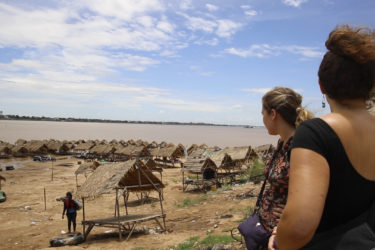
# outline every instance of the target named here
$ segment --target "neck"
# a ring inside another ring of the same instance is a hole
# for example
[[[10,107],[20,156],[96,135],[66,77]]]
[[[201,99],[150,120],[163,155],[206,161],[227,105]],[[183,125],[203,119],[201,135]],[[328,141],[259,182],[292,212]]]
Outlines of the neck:
[[[283,126],[281,126],[280,130],[279,128],[279,133],[281,141],[286,142],[289,138],[293,136],[295,132],[295,128],[289,125],[290,124],[286,124]]]
[[[360,110],[366,110],[366,104],[364,100],[362,99],[344,100],[338,101],[327,97],[327,101],[329,102],[331,112],[335,113],[352,112],[357,112]]]

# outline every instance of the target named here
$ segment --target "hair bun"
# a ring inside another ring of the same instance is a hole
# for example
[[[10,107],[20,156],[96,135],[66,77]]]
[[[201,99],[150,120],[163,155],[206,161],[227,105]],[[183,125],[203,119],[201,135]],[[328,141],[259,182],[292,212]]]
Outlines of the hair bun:
[[[328,50],[337,55],[348,57],[357,62],[358,63],[363,64],[375,60],[375,32],[367,28],[363,27],[353,27],[353,28],[348,25],[342,25],[333,30],[329,35],[329,37],[325,44]]]

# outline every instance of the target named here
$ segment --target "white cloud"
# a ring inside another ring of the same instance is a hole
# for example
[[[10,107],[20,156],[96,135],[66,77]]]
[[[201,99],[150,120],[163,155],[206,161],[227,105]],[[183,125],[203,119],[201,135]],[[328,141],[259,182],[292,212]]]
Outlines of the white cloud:
[[[298,7],[303,3],[307,2],[309,0],[282,0],[283,3],[290,6],[297,7]]]
[[[251,9],[251,6],[249,5],[241,5],[240,7],[245,10],[250,9]]]
[[[163,2],[156,0],[86,0],[83,5],[90,8],[93,12],[94,11],[104,16],[114,17],[120,19],[131,20],[135,16],[141,13],[157,11],[160,11],[164,9]]]
[[[264,94],[273,88],[245,88],[247,89],[242,89],[242,91],[250,93],[260,94]]]
[[[215,5],[207,3],[206,6],[206,8],[210,11],[217,11],[219,8]]]
[[[225,52],[231,54],[246,58],[249,57],[257,57],[261,58],[280,55],[284,52],[288,52],[294,54],[300,55],[305,58],[319,58],[324,54],[316,47],[312,47],[292,45],[284,46],[273,46],[266,44],[255,44],[246,49],[229,48],[225,50]]]
[[[186,15],[184,16],[188,19],[188,23],[187,24],[189,29],[193,30],[193,31],[197,30],[201,30],[208,33],[213,33],[215,29],[218,25],[216,22],[198,17],[191,17]]]
[[[244,12],[246,15],[250,16],[254,16],[258,15],[258,12],[254,10],[248,10]]]
[[[236,33],[243,25],[240,23],[235,22],[231,20],[225,19],[220,19],[222,20],[218,20],[218,28],[216,32],[216,34],[220,37],[229,37]]]
[[[192,1],[190,0],[181,0],[179,6],[182,10],[187,10],[192,8]]]

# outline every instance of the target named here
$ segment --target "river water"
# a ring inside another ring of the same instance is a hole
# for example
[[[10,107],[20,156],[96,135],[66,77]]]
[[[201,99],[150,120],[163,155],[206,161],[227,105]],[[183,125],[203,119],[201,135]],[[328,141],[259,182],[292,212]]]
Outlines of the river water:
[[[0,140],[12,143],[21,138],[26,140],[37,139],[35,140],[50,139],[65,140],[92,139],[105,140],[109,141],[113,139],[120,140],[136,140],[140,139],[150,142],[155,141],[159,143],[163,141],[176,144],[180,143],[188,147],[192,144],[200,144],[204,143],[210,146],[216,145],[220,147],[231,146],[257,146],[270,143],[276,144],[278,137],[268,135],[267,130],[263,127],[248,128],[233,126],[210,126],[176,125],[133,124],[101,123],[77,122],[30,121],[0,120]]]

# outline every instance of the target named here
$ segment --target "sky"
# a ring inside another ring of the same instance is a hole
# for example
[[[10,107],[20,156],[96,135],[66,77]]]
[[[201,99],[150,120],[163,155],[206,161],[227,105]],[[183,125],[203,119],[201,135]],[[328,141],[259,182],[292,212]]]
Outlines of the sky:
[[[360,25],[375,28],[375,0],[175,0],[48,0],[0,0],[0,109],[5,114],[37,116],[111,119],[118,120],[175,122],[203,122],[207,123],[262,126],[261,103],[262,95],[274,86],[290,87],[303,95],[303,105],[317,116],[329,112],[321,107],[322,95],[319,90],[317,73],[320,62],[326,50],[324,44],[330,31],[340,24]]]

